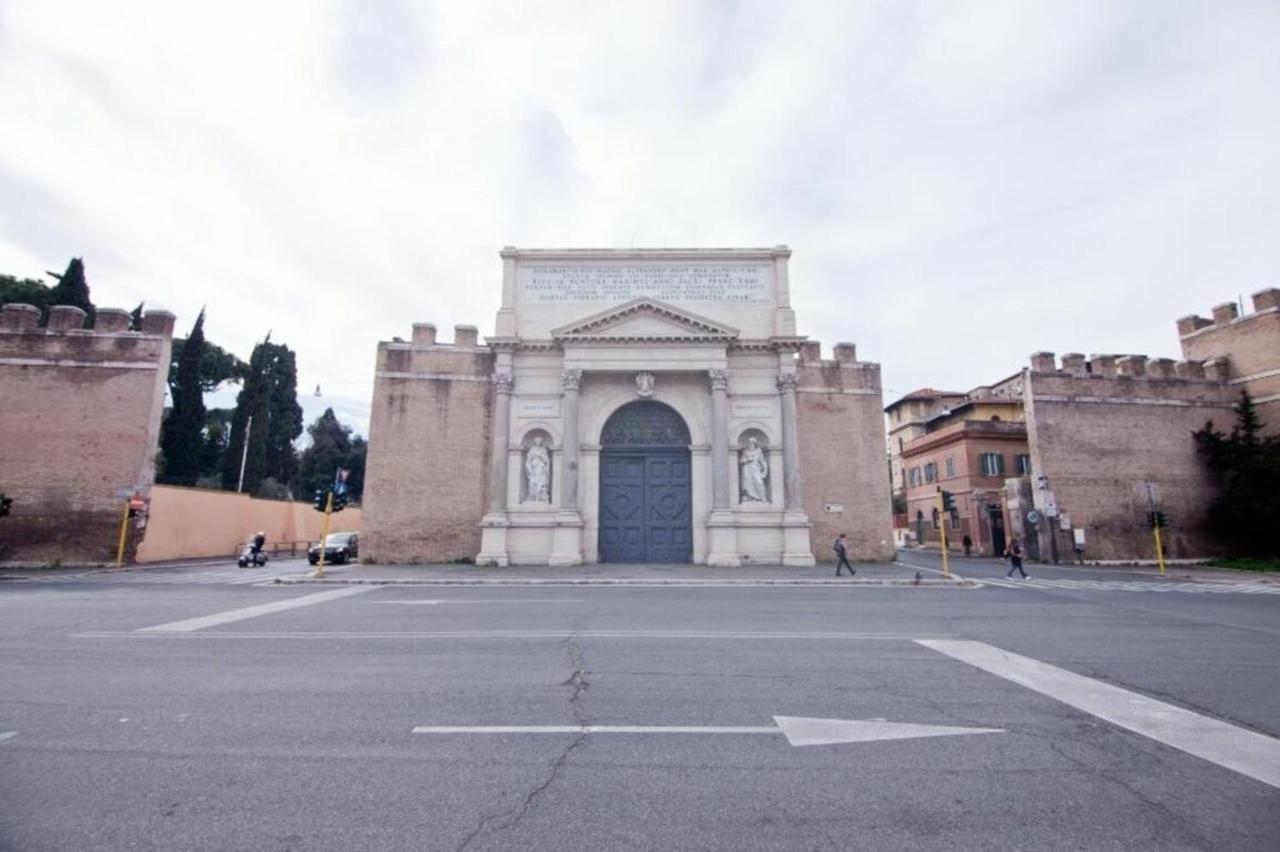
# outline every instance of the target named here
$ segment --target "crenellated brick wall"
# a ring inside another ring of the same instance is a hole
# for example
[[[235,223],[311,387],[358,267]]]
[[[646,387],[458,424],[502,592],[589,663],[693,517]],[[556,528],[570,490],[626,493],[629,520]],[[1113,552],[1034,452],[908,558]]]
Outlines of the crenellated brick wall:
[[[175,316],[163,310],[146,313],[140,332],[129,331],[129,311],[99,307],[94,330],[85,330],[85,312],[70,306],[52,307],[46,328],[38,326],[39,310],[30,305],[6,304],[0,314],[0,490],[14,499],[11,516],[0,519],[0,561],[23,562],[105,563],[114,560],[125,499],[117,494],[126,488],[146,494],[152,485]],[[130,556],[144,533],[140,518],[130,535]]]
[[[1211,419],[1222,429],[1231,426],[1235,391],[1225,383],[1207,375],[1202,363],[1129,356],[1095,355],[1084,361],[1073,355],[1064,356],[1061,370],[1055,365],[1053,353],[1035,353],[1024,376],[1024,407],[1033,472],[1044,476],[1060,511],[1068,516],[1072,527],[1086,531],[1085,560],[1155,559],[1154,542],[1146,517],[1150,507],[1146,483],[1151,483],[1158,502],[1172,522],[1164,534],[1167,557],[1177,559],[1215,555],[1218,547],[1202,532],[1203,513],[1211,485],[1196,454],[1192,433]],[[1041,557],[1049,558],[1051,535],[1056,536],[1059,556],[1068,562],[1074,559],[1071,533],[1043,519],[1039,526]],[[1043,490],[1034,483],[1031,489],[1037,509],[1044,509]]]
[[[493,396],[490,379],[494,356],[489,347],[479,344],[474,326],[456,326],[454,344],[438,343],[434,325],[416,323],[411,340],[379,343],[370,425],[370,441],[363,501],[365,536],[362,546],[364,557],[377,562],[446,562],[473,558],[480,549],[480,520],[484,512],[489,452],[489,429]]]
[[[821,360],[818,343],[807,343],[798,360],[797,423],[803,504],[812,526],[810,539],[815,558],[823,562],[835,559],[830,544],[839,533],[848,532],[850,557],[862,560],[888,560],[894,557],[890,489],[885,450],[885,428],[879,364],[858,361],[853,343],[836,344],[832,360]]]
[[[1246,388],[1254,398],[1268,434],[1280,434],[1280,288],[1270,288],[1252,294],[1254,312],[1240,316],[1236,303],[1230,302],[1215,306],[1211,319],[1195,316],[1183,317],[1176,322],[1184,358],[1208,363],[1214,373],[1226,379],[1236,391]]]

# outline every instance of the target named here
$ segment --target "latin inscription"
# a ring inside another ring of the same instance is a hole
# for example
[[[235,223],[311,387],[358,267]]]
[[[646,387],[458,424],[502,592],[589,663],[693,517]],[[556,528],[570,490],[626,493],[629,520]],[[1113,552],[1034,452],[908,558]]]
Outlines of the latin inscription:
[[[731,416],[736,419],[746,419],[767,418],[773,415],[774,408],[769,402],[761,401],[734,401],[731,405]]]
[[[758,304],[770,302],[768,266],[663,264],[659,265],[553,265],[528,267],[523,288],[526,299],[535,302],[622,302],[644,297],[666,301]]]
[[[560,404],[558,400],[526,400],[518,401],[517,416],[522,419],[560,418]]]

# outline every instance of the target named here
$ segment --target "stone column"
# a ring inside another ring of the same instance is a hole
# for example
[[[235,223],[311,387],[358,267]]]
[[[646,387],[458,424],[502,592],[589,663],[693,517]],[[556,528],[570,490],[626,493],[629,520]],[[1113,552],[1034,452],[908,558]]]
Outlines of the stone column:
[[[562,458],[560,468],[561,503],[557,516],[549,564],[556,566],[568,566],[581,564],[583,560],[582,547],[582,517],[578,504],[578,486],[580,462],[579,415],[579,397],[582,375],[582,370],[570,369],[562,371]]]
[[[742,563],[737,548],[736,523],[730,505],[728,455],[728,406],[727,402],[728,370],[714,369],[709,371],[711,399],[711,445],[712,507],[707,521],[708,535],[708,565],[737,567]]]
[[[507,533],[509,522],[507,517],[508,459],[511,396],[514,386],[514,377],[510,372],[499,371],[490,376],[495,388],[494,414],[491,429],[491,464],[489,476],[489,497],[488,510],[481,523],[482,540],[480,553],[476,557],[477,565],[493,565],[504,567],[510,564],[507,543]]]
[[[803,510],[798,447],[797,398],[798,377],[794,372],[780,374],[776,382],[781,396],[785,510],[783,522],[784,543],[783,564],[788,566],[807,567],[815,564],[809,538],[810,524]]]
[[[709,370],[712,408],[712,438],[711,442],[713,489],[712,512],[728,511],[730,507],[728,458],[728,406],[727,402],[728,370]]]
[[[496,390],[491,447],[491,456],[489,510],[491,514],[505,512],[507,507],[508,475],[508,460],[511,397],[514,386],[514,378],[511,373],[499,372],[492,375],[492,380]]]

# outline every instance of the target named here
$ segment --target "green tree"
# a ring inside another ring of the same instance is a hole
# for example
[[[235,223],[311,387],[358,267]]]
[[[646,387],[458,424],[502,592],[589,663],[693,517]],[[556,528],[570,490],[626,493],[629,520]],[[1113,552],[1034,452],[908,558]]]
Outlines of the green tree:
[[[173,405],[163,424],[161,437],[164,465],[161,481],[172,484],[190,486],[195,485],[200,475],[200,461],[206,417],[203,395],[201,368],[205,345],[203,330],[205,313],[202,309],[182,350],[176,369],[170,369],[169,376]]]
[[[93,328],[96,311],[91,298],[82,258],[72,258],[63,274],[47,273],[59,282],[50,290],[48,307],[63,305],[75,306],[85,311],[87,315],[85,327]],[[47,319],[47,309],[44,317]]]
[[[353,436],[351,427],[341,424],[332,409],[329,408],[306,429],[312,442],[302,453],[298,477],[294,493],[298,499],[310,500],[315,491],[331,487],[337,469],[341,467],[351,471],[347,481],[350,501],[358,503],[362,497],[367,443],[361,436]]]
[[[203,392],[212,392],[225,383],[238,383],[243,380],[249,369],[247,364],[236,356],[216,344],[206,340],[203,345],[200,366],[200,379]],[[176,377],[176,370],[187,342],[185,338],[174,338],[172,345],[170,378]],[[174,383],[170,381],[171,389]]]
[[[1280,555],[1280,550],[1268,524],[1280,516],[1280,437],[1261,435],[1265,424],[1261,422],[1252,398],[1247,391],[1242,391],[1241,399],[1235,408],[1236,422],[1229,436],[1217,429],[1211,421],[1193,435],[1200,456],[1216,486],[1216,492],[1207,509],[1207,525],[1211,533],[1234,555],[1265,557]]]
[[[51,290],[49,286],[40,281],[32,279],[20,279],[7,275],[0,275],[0,305],[11,303],[20,303],[32,305],[40,309],[44,316],[47,312]]]
[[[296,361],[294,353],[285,345],[270,343],[269,336],[253,350],[231,423],[230,436],[222,467],[223,488],[235,491],[239,479],[242,457],[244,461],[244,490],[253,493],[265,477],[270,476],[283,486],[288,486],[296,470],[297,459],[292,442],[302,434],[302,415],[296,394]],[[245,453],[246,431],[248,435],[248,449]]]
[[[231,426],[234,410],[225,408],[207,410],[206,420],[200,459],[200,487],[221,488],[222,464],[230,442]],[[213,480],[217,480],[216,484],[208,484]]]

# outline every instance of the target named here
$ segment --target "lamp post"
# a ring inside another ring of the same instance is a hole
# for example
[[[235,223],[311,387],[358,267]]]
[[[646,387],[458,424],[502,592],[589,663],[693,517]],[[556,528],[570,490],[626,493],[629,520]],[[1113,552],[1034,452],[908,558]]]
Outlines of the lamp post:
[[[250,414],[247,420],[242,451],[242,457],[237,488],[237,494],[242,492],[248,449],[253,418]]]

